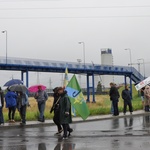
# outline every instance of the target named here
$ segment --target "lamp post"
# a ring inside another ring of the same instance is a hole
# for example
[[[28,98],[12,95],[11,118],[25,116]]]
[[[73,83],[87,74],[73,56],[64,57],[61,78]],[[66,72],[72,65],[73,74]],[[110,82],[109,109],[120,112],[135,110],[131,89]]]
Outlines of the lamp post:
[[[130,55],[130,60],[131,70],[132,72],[132,60],[131,49],[129,48],[124,49],[127,50],[128,50]]]
[[[6,65],[7,63],[7,30],[5,30],[3,31],[1,32],[6,34]]]
[[[137,62],[138,67],[139,77],[140,79],[141,71],[140,67],[141,63],[139,61],[139,59],[137,59],[138,63]]]
[[[79,78],[79,82],[81,88],[81,74],[79,74],[78,76]],[[78,64],[79,62],[79,66],[80,68],[80,63],[83,61],[81,59],[77,59]]]
[[[85,67],[85,43],[83,42],[78,42],[78,44],[83,44],[83,55],[84,65],[84,69]]]
[[[143,68],[144,80],[145,78],[145,62],[143,58],[141,58],[137,60],[142,60],[143,62]]]

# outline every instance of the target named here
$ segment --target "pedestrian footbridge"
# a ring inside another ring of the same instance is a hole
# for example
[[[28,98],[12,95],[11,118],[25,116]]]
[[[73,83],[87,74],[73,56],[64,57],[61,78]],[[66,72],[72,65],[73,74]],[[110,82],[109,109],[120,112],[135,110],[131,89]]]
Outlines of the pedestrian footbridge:
[[[68,71],[69,73],[78,74],[85,74],[87,77],[87,100],[89,100],[89,77],[92,76],[93,97],[93,102],[95,102],[94,93],[94,75],[115,75],[124,76],[125,78],[125,85],[126,83],[126,78],[129,77],[130,79],[130,85],[132,84],[132,80],[135,83],[137,83],[144,79],[144,78],[134,67],[124,66],[114,66],[104,65],[85,63],[80,63],[60,61],[50,60],[31,59],[25,58],[4,57],[0,57],[0,70],[8,70],[21,71],[21,80],[24,80],[23,75],[25,72],[26,74],[26,86],[30,85],[29,84],[29,79],[28,81],[29,76],[28,72],[32,71],[39,72],[47,72],[64,73],[65,71],[66,66],[68,67]],[[131,87],[131,91],[132,93],[132,89]]]

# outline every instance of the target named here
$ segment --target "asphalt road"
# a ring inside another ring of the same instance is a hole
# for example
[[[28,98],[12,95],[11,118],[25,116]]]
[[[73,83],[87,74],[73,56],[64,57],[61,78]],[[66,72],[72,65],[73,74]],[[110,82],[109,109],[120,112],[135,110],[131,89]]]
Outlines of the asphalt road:
[[[108,120],[94,121],[82,123],[77,123],[70,125],[74,130],[71,137],[67,140],[62,140],[62,136],[55,136],[56,128],[55,126],[46,127],[24,128],[26,127],[10,128],[5,129],[1,128],[0,131],[0,150],[146,150],[150,149],[150,115],[143,116],[139,116],[120,118],[115,118]]]

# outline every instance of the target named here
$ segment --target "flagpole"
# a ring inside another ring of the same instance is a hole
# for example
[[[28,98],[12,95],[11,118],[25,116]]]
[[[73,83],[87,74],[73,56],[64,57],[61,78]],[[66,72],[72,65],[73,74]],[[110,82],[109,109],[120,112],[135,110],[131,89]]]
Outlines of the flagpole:
[[[78,42],[79,44],[83,44],[83,54],[84,66],[84,70],[85,68],[85,43],[83,42]]]

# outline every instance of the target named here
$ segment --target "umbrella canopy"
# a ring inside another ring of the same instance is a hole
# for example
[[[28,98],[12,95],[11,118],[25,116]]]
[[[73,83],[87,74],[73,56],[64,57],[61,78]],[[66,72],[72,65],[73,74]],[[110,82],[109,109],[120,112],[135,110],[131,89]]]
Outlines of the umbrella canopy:
[[[38,88],[41,87],[41,90],[45,90],[46,88],[46,86],[40,84],[38,85],[34,85],[28,88],[29,91],[32,92],[36,92],[40,89]]]
[[[24,85],[11,85],[13,86],[9,87],[10,91],[23,92],[24,93],[28,90],[26,86]]]
[[[13,79],[11,80],[10,80],[3,85],[6,86],[11,86],[16,84],[20,84],[18,85],[23,84],[23,83],[24,82],[19,79]]]

